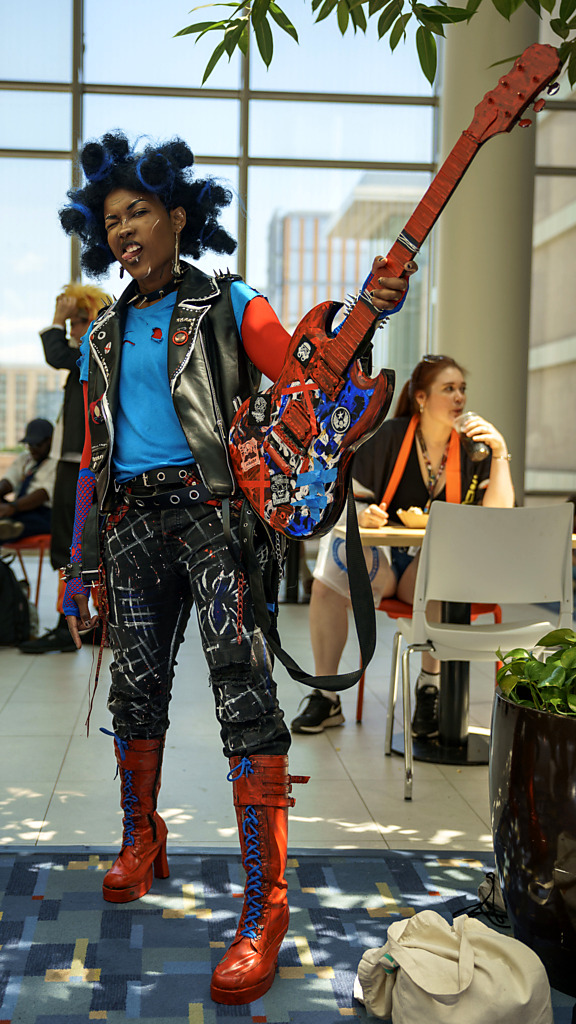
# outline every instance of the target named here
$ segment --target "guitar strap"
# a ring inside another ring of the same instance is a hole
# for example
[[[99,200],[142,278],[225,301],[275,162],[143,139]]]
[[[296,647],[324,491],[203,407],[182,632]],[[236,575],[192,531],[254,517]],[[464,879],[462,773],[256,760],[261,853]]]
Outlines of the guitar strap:
[[[360,651],[360,667],[350,672],[326,676],[314,676],[303,670],[282,647],[273,610],[275,606],[275,595],[267,592],[266,582],[255,552],[254,533],[258,521],[270,530],[255,513],[245,498],[242,506],[239,528],[243,567],[247,574],[253,600],[255,619],[271,649],[293,679],[312,687],[337,691],[348,689],[358,682],[373,656],[376,643],[376,622],[374,604],[368,571],[360,538],[351,481],[347,499],[346,551],[352,609]]]
[[[446,482],[446,502],[461,504],[461,447],[457,432],[452,430],[450,438],[448,453],[445,470]],[[405,469],[413,442],[416,429],[420,418],[415,413],[410,420],[388,483],[380,503],[388,507],[397,489]]]

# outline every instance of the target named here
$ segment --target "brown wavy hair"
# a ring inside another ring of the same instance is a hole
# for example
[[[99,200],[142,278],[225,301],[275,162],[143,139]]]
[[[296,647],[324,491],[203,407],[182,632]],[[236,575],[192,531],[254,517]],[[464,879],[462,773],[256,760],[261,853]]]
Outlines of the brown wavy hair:
[[[428,394],[432,385],[439,374],[448,367],[453,367],[459,370],[465,378],[467,372],[451,357],[444,355],[425,355],[414,368],[410,377],[405,383],[399,395],[394,413],[394,418],[410,416],[419,411],[415,396],[417,392],[422,391]]]

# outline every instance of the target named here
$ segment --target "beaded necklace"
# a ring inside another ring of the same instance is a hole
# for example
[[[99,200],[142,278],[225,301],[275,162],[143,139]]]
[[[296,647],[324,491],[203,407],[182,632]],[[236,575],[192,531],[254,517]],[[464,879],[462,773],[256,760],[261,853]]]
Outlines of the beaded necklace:
[[[416,432],[420,446],[422,455],[428,474],[428,481],[427,488],[429,495],[431,501],[435,487],[438,480],[445,468],[448,456],[450,442],[449,438],[444,451],[442,457],[437,473],[435,473],[430,460],[420,426],[418,426]]]

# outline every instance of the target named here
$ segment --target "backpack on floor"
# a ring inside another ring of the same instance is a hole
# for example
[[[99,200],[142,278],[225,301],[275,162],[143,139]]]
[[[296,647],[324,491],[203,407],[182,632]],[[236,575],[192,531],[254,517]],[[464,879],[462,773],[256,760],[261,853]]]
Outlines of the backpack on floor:
[[[30,635],[30,621],[28,601],[23,589],[6,559],[0,557],[0,645],[17,645],[29,639]]]

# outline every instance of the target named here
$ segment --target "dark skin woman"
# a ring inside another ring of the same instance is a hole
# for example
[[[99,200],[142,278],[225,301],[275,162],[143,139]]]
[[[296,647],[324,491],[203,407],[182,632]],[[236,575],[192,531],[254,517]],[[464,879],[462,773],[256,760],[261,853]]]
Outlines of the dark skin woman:
[[[233,274],[209,277],[180,259],[180,253],[197,259],[204,250],[231,253],[235,244],[218,223],[219,210],[232,198],[217,182],[192,178],[192,153],[180,139],[135,153],[121,133],[112,133],[84,148],[81,161],[88,181],[60,214],[64,227],[82,238],[84,270],[97,276],[115,261],[132,280],[120,298],[96,319],[83,343],[80,374],[86,393],[87,438],[81,468],[65,610],[75,644],[80,645],[79,629],[91,627],[85,562],[89,521],[82,537],[95,488],[99,513],[99,571],[113,657],[109,703],[124,813],[122,852],[102,882],[105,900],[125,903],[146,894],[155,874],[167,876],[166,826],[156,809],[175,660],[193,604],[196,612],[233,792],[247,881],[245,901],[236,937],[212,976],[211,995],[216,1002],[242,1005],[260,997],[273,982],[278,951],[288,926],[285,871],[291,781],[306,781],[288,775],[290,735],[277,699],[269,648],[256,624],[251,592],[242,564],[239,536],[241,502],[227,455],[227,435],[234,409],[232,398],[253,394],[260,372],[278,378],[290,339],[265,299]],[[278,545],[261,523],[254,534],[254,550],[266,580],[267,598],[275,620],[279,576]],[[381,277],[371,300],[379,311],[394,310],[404,295],[407,279],[387,278],[383,259],[377,262]]]

